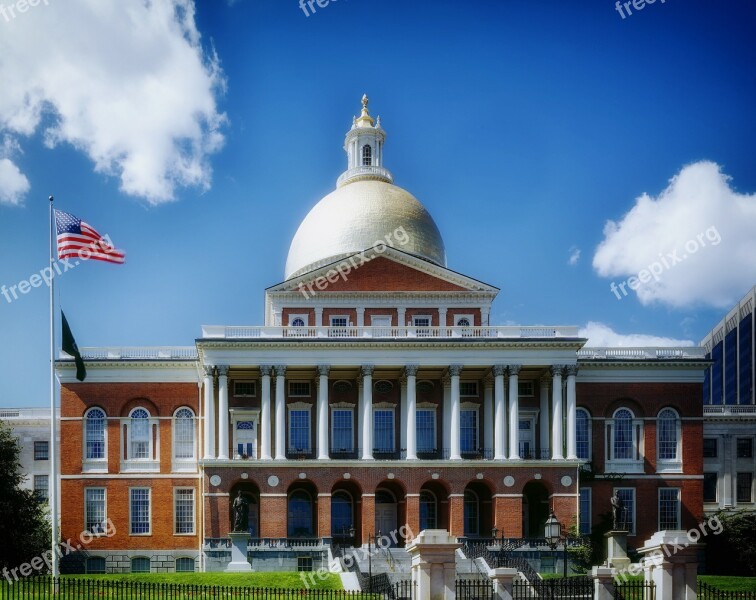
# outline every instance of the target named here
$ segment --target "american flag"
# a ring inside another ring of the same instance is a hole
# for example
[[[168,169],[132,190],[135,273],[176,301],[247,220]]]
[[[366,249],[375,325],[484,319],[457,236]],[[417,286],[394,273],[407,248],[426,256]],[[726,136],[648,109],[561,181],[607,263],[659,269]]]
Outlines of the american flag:
[[[101,236],[96,230],[80,219],[68,213],[56,209],[54,210],[57,235],[58,259],[76,258],[84,260],[93,259],[112,263],[121,264],[125,262],[125,252],[115,249],[109,238]]]

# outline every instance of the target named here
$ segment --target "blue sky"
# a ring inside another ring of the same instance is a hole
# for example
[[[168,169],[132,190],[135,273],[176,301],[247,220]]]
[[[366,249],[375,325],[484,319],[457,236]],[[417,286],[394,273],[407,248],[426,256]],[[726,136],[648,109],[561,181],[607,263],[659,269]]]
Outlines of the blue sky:
[[[11,15],[5,0],[0,27],[0,229],[5,258],[0,269],[0,284],[11,287],[47,266],[47,196],[54,193],[57,207],[83,218],[127,252],[126,265],[82,264],[58,278],[59,300],[81,346],[190,345],[204,324],[261,324],[264,288],[281,280],[290,240],[309,209],[332,188],[347,162],[341,144],[364,92],[388,133],[384,160],[398,183],[422,201],[434,217],[445,240],[449,267],[502,288],[492,312],[492,323],[579,325],[596,345],[698,342],[756,282],[756,40],[756,5],[747,0],[659,0],[622,17],[610,0],[465,1],[336,0],[306,17],[296,0],[168,0],[148,6],[139,1],[104,4],[97,0],[49,1]],[[0,395],[0,406],[45,405],[48,391],[48,293],[42,286],[10,302],[0,295],[1,361],[9,375]],[[658,278],[625,295],[610,289],[657,262]]]

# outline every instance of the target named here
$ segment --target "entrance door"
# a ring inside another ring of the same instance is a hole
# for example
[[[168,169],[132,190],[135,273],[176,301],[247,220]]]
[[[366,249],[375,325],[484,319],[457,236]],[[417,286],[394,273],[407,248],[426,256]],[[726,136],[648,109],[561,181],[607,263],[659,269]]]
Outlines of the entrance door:
[[[519,454],[521,458],[526,459],[534,458],[533,446],[534,442],[533,435],[533,419],[519,419]]]
[[[377,536],[378,532],[392,540],[392,546],[393,544],[393,536],[390,534],[397,531],[397,503],[387,503],[385,504],[376,504],[375,511],[375,532]]]

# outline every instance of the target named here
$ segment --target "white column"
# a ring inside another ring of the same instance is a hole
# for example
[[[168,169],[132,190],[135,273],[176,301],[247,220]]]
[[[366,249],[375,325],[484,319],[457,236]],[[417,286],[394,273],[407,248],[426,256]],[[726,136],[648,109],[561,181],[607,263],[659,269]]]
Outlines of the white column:
[[[567,432],[567,459],[572,460],[577,459],[576,450],[576,377],[578,369],[577,365],[566,365],[567,382],[566,391],[566,404],[567,416],[566,414]]]
[[[404,414],[404,421],[406,425],[406,460],[417,460],[416,439],[416,377],[418,369],[418,365],[408,365],[404,368],[407,381],[406,390],[406,411]]]
[[[408,415],[407,408],[407,380],[406,375],[401,377],[400,378],[400,409],[399,414],[400,448],[406,452],[408,447],[407,446]]]
[[[493,378],[490,374],[484,378],[483,385],[484,392],[483,397],[483,440],[484,458],[491,458],[491,452],[493,448],[494,411],[493,408]]]
[[[286,419],[285,396],[285,379],[286,365],[277,365],[275,368],[276,379],[275,400],[275,427],[276,431],[275,440],[275,460],[285,460],[286,456]]]
[[[461,460],[460,445],[460,374],[462,370],[462,365],[451,365],[449,368],[449,373],[451,380],[451,413],[450,417],[451,439],[449,460]]]
[[[260,420],[261,442],[261,460],[271,460],[271,385],[270,376],[272,367],[267,365],[260,366],[261,378],[261,416]]]
[[[329,386],[328,375],[331,368],[327,365],[318,365],[318,372],[319,376],[318,387],[317,424],[318,428],[317,440],[318,460],[329,460],[328,427],[328,384]]]
[[[406,309],[402,307],[398,307],[400,308],[397,308],[397,327],[402,328],[406,327],[405,317],[406,313]]]
[[[447,314],[448,310],[445,306],[438,309],[439,315],[439,327],[443,336],[447,323]]]
[[[365,326],[364,318],[365,314],[365,308],[363,307],[360,307],[356,308],[356,319],[357,317],[356,326],[360,328],[361,328]]]
[[[362,398],[362,460],[373,460],[373,418],[372,395],[372,375],[375,368],[371,365],[362,365],[361,370],[363,383]]]
[[[229,367],[225,365],[218,365],[218,396],[219,400],[218,405],[218,459],[228,459],[229,435],[228,385],[228,378],[227,376]]]
[[[443,426],[442,447],[442,456],[446,458],[446,452],[451,448],[451,379],[447,373],[442,377],[443,395],[443,401],[442,422]]]
[[[215,459],[215,413],[214,390],[214,381],[213,377],[214,369],[214,365],[204,365],[204,372],[204,459]]]
[[[551,435],[550,420],[549,391],[549,387],[550,381],[548,377],[543,377],[540,382],[540,414],[539,418],[540,430],[540,448],[538,458],[543,459],[550,459],[550,439]]]
[[[518,375],[522,365],[509,365],[508,369],[509,371],[509,460],[516,460],[520,458],[519,451],[519,398]]]
[[[552,365],[551,372],[553,377],[552,388],[552,459],[556,460],[560,460],[564,458],[563,451],[562,429],[563,425],[562,406],[562,374],[564,367],[563,365]]]
[[[487,307],[482,307],[481,310],[481,326],[489,326],[489,308]]]
[[[507,422],[504,378],[506,371],[506,366],[502,365],[495,365],[493,368],[494,382],[494,400],[495,404],[494,413],[494,460],[502,460],[506,459],[506,424]]]
[[[321,307],[315,307],[314,309],[315,317],[315,321],[314,325],[317,327],[322,327],[323,325],[323,308]]]

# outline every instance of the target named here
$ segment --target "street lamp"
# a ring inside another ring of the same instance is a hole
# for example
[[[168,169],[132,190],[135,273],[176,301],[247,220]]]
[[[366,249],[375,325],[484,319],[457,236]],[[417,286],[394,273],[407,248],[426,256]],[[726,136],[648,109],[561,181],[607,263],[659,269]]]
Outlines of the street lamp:
[[[496,567],[500,567],[503,566],[504,550],[504,532],[502,529],[501,536],[501,540],[499,540],[499,549],[497,555],[497,562]],[[498,535],[499,530],[495,525],[492,529],[491,533],[494,543],[496,542]]]
[[[353,548],[354,546],[356,530],[353,524],[349,526],[348,534]]]
[[[562,538],[561,533],[561,524],[556,518],[554,512],[552,510],[548,519],[545,524],[545,540],[553,552]],[[566,539],[563,546],[563,555],[564,577],[567,578],[567,550]]]

